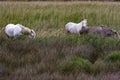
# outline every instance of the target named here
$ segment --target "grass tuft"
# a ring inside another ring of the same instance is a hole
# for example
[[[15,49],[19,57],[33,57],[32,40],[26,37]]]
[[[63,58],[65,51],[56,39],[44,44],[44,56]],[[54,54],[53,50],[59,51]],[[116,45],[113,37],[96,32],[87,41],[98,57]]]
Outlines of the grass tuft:
[[[112,52],[105,57],[104,61],[107,62],[115,62],[120,61],[120,51],[114,51]]]
[[[61,71],[64,73],[75,73],[76,72],[77,73],[82,72],[86,71],[84,72],[89,72],[89,70],[92,64],[87,60],[84,59],[80,57],[74,57],[72,58],[63,64],[61,66]]]

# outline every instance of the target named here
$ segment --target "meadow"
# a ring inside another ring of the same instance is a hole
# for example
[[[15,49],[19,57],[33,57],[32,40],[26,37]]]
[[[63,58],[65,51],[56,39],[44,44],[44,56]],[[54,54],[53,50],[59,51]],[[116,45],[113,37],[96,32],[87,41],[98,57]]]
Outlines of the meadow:
[[[73,34],[69,35],[65,33],[64,27],[67,22],[74,22],[78,23],[83,19],[88,19],[88,26],[93,26],[104,25],[116,30],[120,33],[120,3],[114,2],[0,2],[0,79],[3,80],[119,80],[120,78],[120,40],[116,39],[112,37],[107,37],[96,35],[75,35]],[[37,36],[36,36],[35,40],[30,40],[25,36],[19,39],[13,40],[7,38],[2,28],[6,26],[8,23],[12,23],[16,24],[19,23],[30,28],[33,28],[36,32]]]

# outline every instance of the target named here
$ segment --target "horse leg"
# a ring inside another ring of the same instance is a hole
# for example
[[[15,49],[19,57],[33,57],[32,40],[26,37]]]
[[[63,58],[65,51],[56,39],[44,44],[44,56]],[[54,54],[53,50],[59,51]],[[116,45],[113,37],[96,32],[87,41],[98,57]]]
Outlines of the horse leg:
[[[6,34],[7,38],[9,38],[11,37]]]
[[[66,31],[66,34],[70,34],[70,31]]]

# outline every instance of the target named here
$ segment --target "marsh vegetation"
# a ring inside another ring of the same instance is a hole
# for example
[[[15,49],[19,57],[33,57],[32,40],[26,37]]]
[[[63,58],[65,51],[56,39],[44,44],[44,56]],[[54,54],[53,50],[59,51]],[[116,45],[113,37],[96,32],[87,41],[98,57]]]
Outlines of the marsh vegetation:
[[[75,34],[67,35],[65,32],[65,24],[68,22],[74,22],[79,23],[83,19],[88,19],[88,25],[92,26],[105,25],[118,31],[119,33],[120,25],[120,3],[108,2],[52,2],[0,2],[0,27],[1,29],[7,25],[5,24],[12,23],[16,24],[19,23],[24,25],[35,30],[36,32],[36,37],[33,41],[25,37],[15,40],[8,39],[4,33],[4,31],[0,31],[0,79],[7,80],[63,80],[116,80],[120,79],[119,74],[120,76],[120,40],[116,39],[112,37],[107,37],[95,35],[73,35]]]

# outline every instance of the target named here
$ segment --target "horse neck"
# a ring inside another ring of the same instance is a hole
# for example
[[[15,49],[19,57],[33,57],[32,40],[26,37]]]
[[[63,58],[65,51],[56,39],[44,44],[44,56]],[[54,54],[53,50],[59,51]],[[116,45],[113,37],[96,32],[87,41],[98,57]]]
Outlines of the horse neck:
[[[82,21],[83,22],[78,23],[79,26],[84,26],[84,27],[88,25]]]
[[[21,26],[19,26],[23,29],[25,29],[27,27]]]
[[[22,27],[22,32],[21,30],[22,34],[29,35],[31,34],[31,29],[24,27]]]
[[[78,24],[78,25],[82,25],[82,22],[81,22],[79,23]]]
[[[82,22],[81,22],[77,24],[79,30],[83,29],[81,28],[86,26],[83,26]]]

